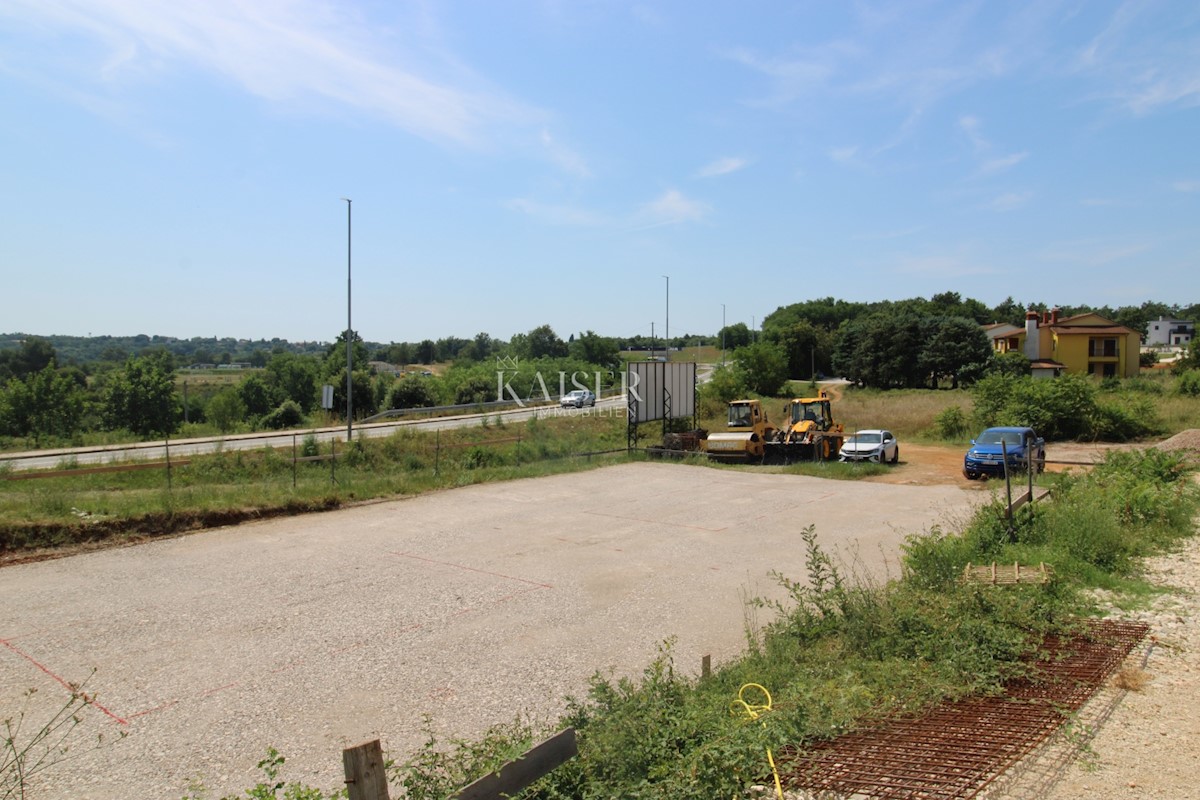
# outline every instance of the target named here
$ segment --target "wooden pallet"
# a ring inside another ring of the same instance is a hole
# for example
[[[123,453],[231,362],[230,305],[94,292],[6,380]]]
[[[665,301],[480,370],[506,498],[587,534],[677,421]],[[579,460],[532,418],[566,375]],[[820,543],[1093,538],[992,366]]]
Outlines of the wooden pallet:
[[[1054,576],[1053,567],[1040,562],[1038,566],[1026,566],[1018,563],[999,565],[994,561],[992,564],[979,566],[968,563],[964,569],[960,582],[990,585],[1041,584],[1048,583]]]

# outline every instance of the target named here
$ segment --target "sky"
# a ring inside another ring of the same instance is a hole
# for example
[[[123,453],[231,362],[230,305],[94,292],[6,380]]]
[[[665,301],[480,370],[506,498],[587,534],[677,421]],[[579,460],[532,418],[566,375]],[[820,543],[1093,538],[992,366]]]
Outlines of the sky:
[[[353,328],[370,342],[413,341],[486,332],[501,339],[549,323],[562,337],[589,330],[608,336],[714,334],[724,322],[755,325],[778,306],[826,296],[861,302],[956,292],[995,305],[1006,298],[1064,306],[1200,302],[1200,3],[1132,0],[727,2],[268,0],[2,0],[0,19],[0,332],[332,341],[346,328],[348,275]]]

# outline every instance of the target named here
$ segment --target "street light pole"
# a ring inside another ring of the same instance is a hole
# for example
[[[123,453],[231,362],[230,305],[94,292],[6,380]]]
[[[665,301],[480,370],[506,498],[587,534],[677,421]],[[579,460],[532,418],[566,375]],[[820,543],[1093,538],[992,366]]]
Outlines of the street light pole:
[[[722,304],[722,325],[721,336],[722,358],[722,367],[725,363],[725,339],[726,317],[726,304]]]
[[[346,375],[347,403],[347,446],[352,442],[352,335],[351,312],[351,257],[352,227],[351,205],[353,201],[349,198],[340,198],[347,203],[347,318],[346,341],[346,356],[347,360]]]
[[[663,275],[666,281],[666,314],[665,339],[665,348],[664,348],[667,360],[669,361],[670,340],[669,333],[669,283],[670,279],[668,275]]]

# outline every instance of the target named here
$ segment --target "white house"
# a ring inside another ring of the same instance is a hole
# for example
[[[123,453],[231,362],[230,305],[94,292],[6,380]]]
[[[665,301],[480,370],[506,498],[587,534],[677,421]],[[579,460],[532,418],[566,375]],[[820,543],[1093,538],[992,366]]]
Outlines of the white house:
[[[1153,320],[1149,322],[1146,340],[1146,345],[1179,346],[1187,346],[1194,336],[1194,322],[1185,320],[1178,320],[1161,317],[1157,320]]]

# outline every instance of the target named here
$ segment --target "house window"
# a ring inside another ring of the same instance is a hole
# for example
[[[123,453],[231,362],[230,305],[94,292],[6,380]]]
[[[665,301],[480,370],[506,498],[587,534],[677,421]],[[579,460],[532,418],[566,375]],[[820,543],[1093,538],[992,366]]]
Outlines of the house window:
[[[1089,357],[1118,357],[1118,340],[1115,338],[1098,338],[1094,337],[1089,339]]]

